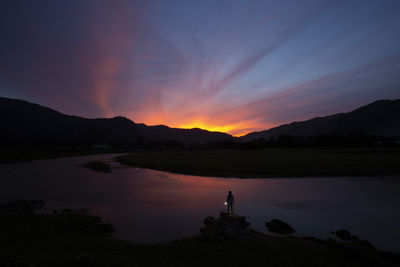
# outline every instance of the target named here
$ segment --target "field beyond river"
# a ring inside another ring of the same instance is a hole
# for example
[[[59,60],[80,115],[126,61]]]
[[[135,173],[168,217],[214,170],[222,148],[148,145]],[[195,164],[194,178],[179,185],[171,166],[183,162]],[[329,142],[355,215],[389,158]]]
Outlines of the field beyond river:
[[[285,177],[307,177],[368,176],[400,176],[400,149],[378,149],[356,148],[347,148],[345,149],[273,149],[251,150],[224,149],[206,150],[146,150],[130,155],[119,156],[116,160],[122,164],[177,173],[205,176],[250,178]]]

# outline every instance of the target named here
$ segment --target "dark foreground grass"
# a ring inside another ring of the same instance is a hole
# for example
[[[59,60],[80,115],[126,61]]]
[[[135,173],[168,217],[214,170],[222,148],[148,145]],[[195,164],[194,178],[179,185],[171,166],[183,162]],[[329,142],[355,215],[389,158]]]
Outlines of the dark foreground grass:
[[[108,237],[101,234],[104,229],[93,230],[93,218],[88,214],[62,213],[60,214],[17,214],[9,216],[1,216],[0,227],[0,266],[175,266],[311,266],[398,266],[398,258],[397,254],[386,255],[372,248],[359,249],[349,248],[343,243],[331,240],[321,244],[297,238],[269,236],[269,242],[221,242],[217,240],[203,235],[162,244],[148,245],[136,244]]]
[[[317,176],[381,176],[400,175],[400,149],[365,149],[357,148],[355,149],[282,149],[244,150],[200,150],[196,151],[180,150],[167,150],[157,151],[153,150],[143,151],[138,154],[117,157],[117,161],[123,164],[140,167],[193,175],[231,177],[294,177]]]
[[[394,263],[374,252],[367,254],[332,248],[309,246],[301,242],[283,238],[269,245],[261,244],[210,244],[198,238],[178,241],[170,244],[144,245],[137,245],[124,241],[108,238],[93,238],[86,238],[41,239],[8,246],[3,251],[6,260],[2,263],[12,262],[16,263],[35,264],[39,266],[174,266],[311,266],[398,266]],[[19,266],[10,264],[9,266]]]

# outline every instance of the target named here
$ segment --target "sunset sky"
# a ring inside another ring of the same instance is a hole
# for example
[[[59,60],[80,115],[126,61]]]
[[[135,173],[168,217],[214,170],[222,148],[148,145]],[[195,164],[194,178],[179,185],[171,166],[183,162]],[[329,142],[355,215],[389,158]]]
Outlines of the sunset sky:
[[[0,96],[23,99],[53,108],[64,113],[88,117],[104,117],[125,116],[136,122],[150,125],[163,124],[171,127],[200,128],[227,132],[234,135],[265,129],[284,123],[351,110],[379,99],[400,98],[400,0],[378,0],[339,1],[305,0],[281,1],[159,0],[135,1],[69,0],[1,0],[0,8]]]

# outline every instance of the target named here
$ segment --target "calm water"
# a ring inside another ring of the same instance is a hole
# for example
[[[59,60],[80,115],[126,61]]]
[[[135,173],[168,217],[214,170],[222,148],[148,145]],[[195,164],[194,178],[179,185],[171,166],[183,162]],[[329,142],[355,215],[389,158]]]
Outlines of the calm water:
[[[198,234],[204,217],[211,215],[216,216],[225,209],[224,203],[228,189],[232,190],[236,201],[235,210],[237,214],[248,216],[254,228],[266,232],[264,222],[274,218],[282,219],[292,225],[297,231],[297,235],[311,235],[324,238],[331,237],[330,230],[342,228],[346,228],[361,238],[370,240],[377,248],[400,252],[400,177],[394,178],[319,178],[285,179],[246,179],[197,177],[122,166],[111,161],[116,155],[98,155],[38,161],[0,166],[0,202],[22,199],[44,199],[50,208],[90,208],[91,212],[99,215],[116,226],[116,237],[137,242],[150,242],[166,241]],[[113,173],[109,174],[98,173],[78,166],[92,160],[105,160],[113,165]]]

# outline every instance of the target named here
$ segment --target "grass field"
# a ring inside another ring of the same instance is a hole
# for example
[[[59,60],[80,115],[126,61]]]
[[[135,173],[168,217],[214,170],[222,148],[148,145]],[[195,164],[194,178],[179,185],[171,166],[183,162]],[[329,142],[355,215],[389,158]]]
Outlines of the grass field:
[[[117,161],[123,164],[139,167],[193,175],[228,177],[279,177],[332,176],[383,176],[400,175],[400,149],[365,149],[357,148],[355,149],[275,149],[253,150],[197,150],[193,151],[185,150],[147,150],[136,154],[117,157]]]

